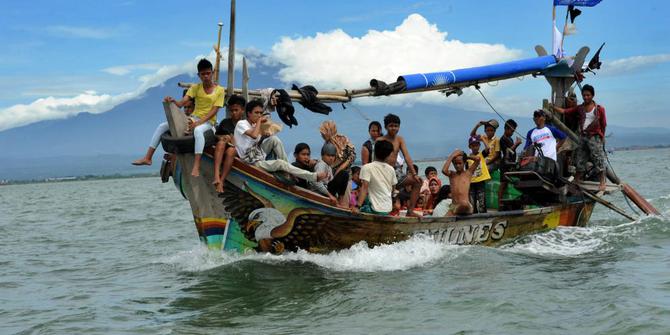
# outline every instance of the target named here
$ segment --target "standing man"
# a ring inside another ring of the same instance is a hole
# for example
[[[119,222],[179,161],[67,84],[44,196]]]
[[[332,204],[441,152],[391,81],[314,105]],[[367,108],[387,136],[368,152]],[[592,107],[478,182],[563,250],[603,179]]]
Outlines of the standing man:
[[[581,181],[586,170],[586,163],[590,160],[593,164],[594,168],[599,175],[599,189],[602,193],[606,186],[605,181],[606,173],[604,161],[605,161],[604,144],[605,133],[607,124],[605,108],[594,101],[595,91],[593,86],[589,85],[583,85],[582,92],[583,103],[578,106],[566,109],[553,106],[554,110],[560,113],[568,115],[576,113],[578,122],[581,144],[575,151],[575,163],[577,172],[575,180]]]

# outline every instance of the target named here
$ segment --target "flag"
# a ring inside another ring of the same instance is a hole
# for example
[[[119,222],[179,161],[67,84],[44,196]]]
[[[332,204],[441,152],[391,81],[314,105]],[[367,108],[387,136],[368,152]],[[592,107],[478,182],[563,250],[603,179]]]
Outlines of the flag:
[[[600,69],[602,63],[600,60],[600,53],[605,44],[606,43],[603,43],[589,62],[587,68],[588,70],[599,69]]]
[[[552,54],[555,56],[559,59],[563,57],[563,53],[562,46],[563,35],[556,26],[556,22],[554,19],[553,24],[553,33]]]
[[[603,0],[554,0],[554,6],[581,6],[592,7],[596,5],[602,1]]]
[[[568,10],[570,18],[571,23],[575,24],[574,23],[574,22],[577,16],[578,16],[582,13],[581,10],[574,8],[574,5],[570,5],[569,7],[568,5]]]

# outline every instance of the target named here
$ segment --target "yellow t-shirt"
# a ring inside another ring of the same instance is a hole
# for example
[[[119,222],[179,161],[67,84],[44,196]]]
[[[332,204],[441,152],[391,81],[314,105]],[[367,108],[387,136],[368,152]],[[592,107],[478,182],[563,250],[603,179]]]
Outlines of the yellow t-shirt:
[[[488,169],[488,168],[484,160],[484,158],[481,152],[477,154],[480,158],[480,163],[476,170],[474,172],[471,178],[471,183],[475,183],[488,180],[491,179]],[[473,160],[468,160],[468,166],[471,166],[471,164],[475,164]]]
[[[488,139],[487,135],[483,134],[482,136],[481,134],[481,139],[486,145],[489,149],[489,153],[487,157],[487,159],[492,160],[499,155],[500,151],[500,141],[498,137],[494,136],[490,139]]]
[[[192,98],[195,102],[195,108],[192,115],[201,119],[204,119],[208,113],[209,113],[213,106],[223,107],[225,91],[222,87],[217,85],[214,89],[211,94],[207,94],[204,89],[202,83],[199,83],[190,87],[187,92],[186,95]],[[216,114],[210,120],[211,124],[216,124]]]

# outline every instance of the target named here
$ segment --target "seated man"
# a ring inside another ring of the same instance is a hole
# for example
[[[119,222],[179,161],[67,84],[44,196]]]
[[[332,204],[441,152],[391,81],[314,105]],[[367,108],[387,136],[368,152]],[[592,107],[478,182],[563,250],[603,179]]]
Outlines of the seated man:
[[[484,144],[486,148],[484,155],[486,156],[485,161],[488,167],[488,170],[492,172],[497,169],[500,157],[500,142],[495,133],[499,125],[499,123],[494,119],[486,121],[480,121],[472,130],[470,134],[471,137],[478,136]],[[483,125],[485,130],[485,135],[477,135],[477,129]]]
[[[138,166],[146,165],[148,166],[152,165],[152,159],[157,147],[160,142],[161,137],[165,132],[169,131],[169,126],[167,121],[158,125],[154,132],[148,149],[143,158],[135,160],[130,164]],[[188,101],[183,107],[185,114],[190,116],[192,114],[195,107],[193,101]],[[187,91],[188,90],[184,90],[182,97],[186,95]]]
[[[550,158],[556,161],[558,148],[563,144],[567,136],[562,131],[552,126],[546,125],[546,116],[543,110],[536,110],[533,114],[533,119],[537,127],[528,131],[524,148],[524,151],[534,145],[538,145],[541,149],[543,156]],[[534,155],[539,157],[540,153],[536,151]]]
[[[468,215],[473,213],[473,207],[470,203],[470,183],[473,174],[479,165],[481,160],[478,156],[472,157],[473,163],[468,168],[467,163],[468,158],[464,152],[460,150],[456,150],[450,154],[443,167],[442,172],[449,178],[451,189],[452,199],[452,203],[449,210],[449,215]],[[453,162],[455,171],[449,170]]]
[[[325,143],[322,148],[321,153],[321,160],[318,160],[313,170],[318,173],[324,172],[327,176],[323,181],[311,182],[309,183],[310,189],[330,198],[333,205],[338,205],[338,198],[345,196],[349,180],[349,176],[347,172],[341,172],[335,176],[333,174],[333,169],[332,165],[335,163],[337,150],[334,144],[330,143]]]
[[[356,213],[360,211],[373,214],[382,215],[388,215],[393,208],[392,195],[393,189],[397,183],[397,179],[393,167],[386,162],[389,156],[394,150],[393,144],[386,140],[380,140],[376,142],[374,149],[374,161],[365,165],[361,168],[360,175],[361,184],[356,206],[352,208],[352,212]]]
[[[225,180],[231,169],[236,153],[235,147],[233,141],[233,136],[236,124],[243,116],[245,105],[245,99],[237,95],[232,95],[227,102],[227,109],[230,114],[230,118],[226,118],[220,122],[216,129],[215,134],[219,139],[216,145],[215,153],[214,172],[214,184],[217,192],[223,193]],[[223,173],[220,173],[220,168],[223,160]]]
[[[284,160],[265,160],[266,154],[258,142],[261,137],[261,125],[268,119],[263,115],[263,103],[258,100],[253,100],[246,105],[246,120],[240,120],[235,127],[234,140],[237,153],[242,160],[269,172],[283,171],[289,173],[295,177],[314,182],[318,180],[322,180],[326,178],[326,174],[310,172],[293,166]]]
[[[204,133],[209,130],[214,130],[214,125],[216,125],[216,118],[219,108],[223,106],[224,98],[224,89],[212,80],[213,68],[212,63],[205,59],[201,59],[197,65],[198,73],[201,83],[191,86],[184,97],[181,101],[176,101],[171,97],[165,97],[164,102],[172,102],[179,107],[184,106],[189,100],[195,100],[195,109],[191,117],[188,128],[193,132],[195,140],[195,146],[194,150],[195,156],[191,175],[195,177],[199,176],[201,156],[204,150],[205,142]]]

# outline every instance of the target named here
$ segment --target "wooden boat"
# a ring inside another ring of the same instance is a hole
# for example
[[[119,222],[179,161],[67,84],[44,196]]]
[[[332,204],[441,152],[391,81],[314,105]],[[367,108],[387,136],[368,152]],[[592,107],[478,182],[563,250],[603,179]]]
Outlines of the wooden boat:
[[[441,242],[460,245],[473,244],[493,246],[527,235],[562,226],[584,226],[589,222],[596,201],[631,219],[623,210],[593,194],[593,185],[571,185],[579,190],[571,197],[534,173],[517,174],[518,187],[526,187],[527,199],[543,199],[541,206],[530,206],[530,202],[521,201],[517,209],[464,216],[428,217],[396,217],[357,213],[331,206],[326,198],[303,188],[284,184],[267,172],[237,160],[225,182],[225,191],[220,197],[212,186],[213,174],[213,160],[206,153],[203,157],[200,178],[189,175],[193,162],[193,141],[182,143],[182,148],[166,145],[164,137],[163,145],[167,152],[176,152],[169,164],[164,165],[161,174],[165,182],[171,174],[176,186],[191,205],[195,224],[201,240],[212,249],[246,252],[251,250],[276,253],[301,250],[318,253],[330,252],[348,248],[359,243],[366,243],[370,246],[399,242],[417,235],[427,235]],[[316,96],[320,101],[346,103],[357,97],[380,96],[437,90],[446,94],[461,93],[463,88],[473,86],[479,89],[479,84],[528,75],[545,76],[552,88],[552,100],[556,105],[564,106],[565,96],[577,78],[587,72],[599,68],[598,51],[586,69],[581,68],[590,48],[584,47],[573,57],[557,57],[550,55],[540,46],[535,47],[539,57],[472,68],[430,73],[401,75],[396,82],[388,84],[373,78],[368,88],[321,92]],[[228,94],[241,94],[247,97],[259,97],[260,91],[248,90],[248,74],[246,64],[243,69],[243,89],[233,87],[234,60],[228,59]],[[174,105],[164,104],[171,134],[184,134],[186,118]],[[628,196],[649,215],[658,212],[640,196]],[[231,4],[231,44],[228,51],[234,50],[234,0]],[[572,140],[578,143],[580,139],[563,125],[557,117],[551,121],[569,134]],[[292,90],[288,93],[293,100],[301,100],[301,93]],[[628,186],[623,188],[625,195],[636,193]],[[215,72],[218,80],[219,50],[217,46],[217,65]],[[620,188],[618,179],[612,190]],[[545,111],[551,116],[551,109],[545,106]],[[171,139],[178,141],[185,136],[178,136]]]
[[[474,244],[493,246],[527,235],[563,226],[583,226],[588,223],[595,203],[581,198],[568,198],[565,202],[543,207],[463,216],[429,217],[404,217],[384,216],[361,213],[355,214],[348,210],[331,206],[327,198],[303,188],[284,184],[269,173],[236,159],[232,170],[225,183],[225,193],[218,195],[211,183],[213,179],[213,161],[210,147],[201,160],[201,177],[192,177],[189,172],[193,166],[193,153],[176,153],[170,172],[175,184],[192,208],[195,225],[201,241],[212,249],[246,252],[251,250],[278,253],[301,250],[317,253],[323,253],[345,249],[362,242],[370,246],[392,243],[406,240],[416,235],[426,235],[444,243],[463,245]],[[180,123],[173,120],[184,116],[173,105],[164,104],[170,125]]]

